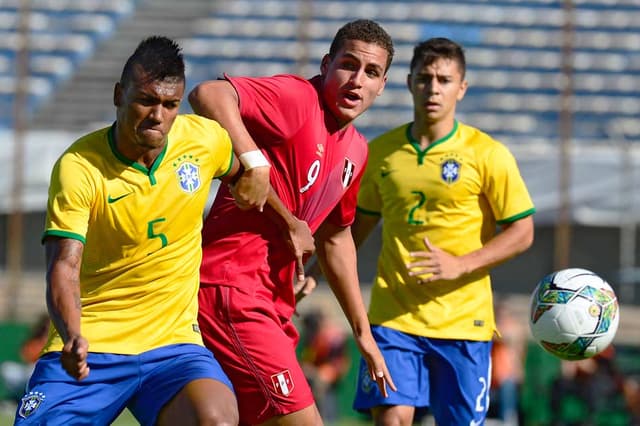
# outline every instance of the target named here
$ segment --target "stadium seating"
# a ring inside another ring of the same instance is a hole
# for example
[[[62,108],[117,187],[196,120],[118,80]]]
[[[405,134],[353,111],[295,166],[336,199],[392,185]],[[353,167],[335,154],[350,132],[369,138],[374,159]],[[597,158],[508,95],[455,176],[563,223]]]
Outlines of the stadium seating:
[[[467,0],[455,2],[427,2],[412,0],[315,0],[236,0],[229,2],[214,2],[209,13],[192,22],[190,36],[182,38],[188,64],[189,84],[223,74],[265,75],[281,72],[295,72],[305,75],[314,74],[335,30],[346,20],[365,16],[380,21],[394,38],[397,48],[396,59],[390,73],[387,89],[379,101],[357,123],[369,138],[411,118],[412,112],[405,81],[413,46],[419,40],[434,36],[446,36],[461,42],[467,50],[470,89],[459,111],[462,120],[479,126],[506,142],[527,144],[557,140],[564,79],[562,74],[565,13],[561,0]],[[640,134],[640,124],[634,119],[640,111],[640,4],[633,0],[616,1],[614,8],[607,0],[582,0],[574,2],[572,23],[575,30],[571,105],[574,109],[573,135],[583,143],[599,143],[621,135],[631,138]],[[32,2],[30,19],[29,108],[36,112],[94,51],[101,41],[110,37],[121,20],[135,19],[137,0],[41,0]],[[10,126],[16,79],[15,65],[19,44],[19,0],[6,0],[0,6],[0,106],[4,112],[0,116],[0,126]]]
[[[98,42],[112,34],[118,21],[134,12],[136,0],[40,0],[29,2],[29,18],[26,24],[21,24],[20,0],[6,0],[0,3],[0,107],[5,107],[0,114],[0,126],[12,126],[11,106],[15,100],[17,81],[17,68],[20,46],[27,45],[29,50],[27,94],[28,110],[32,112],[52,95],[62,82],[72,77],[77,66],[92,55]],[[21,27],[28,28],[26,39],[22,34]]]
[[[438,2],[428,3],[416,1],[344,1],[238,0],[222,3],[211,16],[200,18],[193,27],[193,37],[185,41],[185,51],[190,62],[191,76],[195,81],[216,76],[222,73],[254,75],[293,71],[309,75],[317,71],[318,61],[335,31],[345,20],[366,16],[380,21],[390,31],[397,45],[397,53],[385,95],[357,122],[367,136],[372,136],[411,118],[410,99],[404,85],[414,42],[432,36],[446,36],[462,42],[467,49],[470,90],[460,109],[462,119],[485,129],[499,138],[511,143],[552,142],[557,139],[564,78],[561,72],[563,64],[563,32],[565,14],[562,1],[542,0],[522,0]],[[573,12],[574,38],[574,75],[571,102],[574,112],[574,136],[584,143],[601,143],[619,134],[615,124],[625,119],[627,135],[638,135],[640,125],[630,122],[640,111],[640,79],[638,75],[640,60],[640,4],[631,0],[617,2],[614,9],[603,0],[578,1]]]

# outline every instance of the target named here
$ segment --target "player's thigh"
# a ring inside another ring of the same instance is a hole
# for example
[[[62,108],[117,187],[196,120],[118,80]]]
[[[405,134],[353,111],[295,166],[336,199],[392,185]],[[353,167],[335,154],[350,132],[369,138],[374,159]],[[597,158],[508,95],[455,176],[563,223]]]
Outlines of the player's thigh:
[[[428,339],[433,348],[433,355],[429,358],[431,397],[431,410],[438,424],[481,424],[485,419],[489,403],[491,342],[466,341],[443,339]]]
[[[396,405],[400,406],[423,407],[428,406],[429,398],[429,372],[425,364],[425,350],[421,343],[422,338],[383,326],[372,326],[372,333],[385,360],[387,366],[397,388],[397,392],[390,392],[388,398],[383,396],[376,383],[370,376],[367,365],[361,358],[354,404],[355,409],[361,411],[367,411],[375,407]]]
[[[238,424],[238,411],[235,396],[228,386],[218,381],[209,379],[198,379],[189,383],[168,403],[162,409],[158,417],[157,426],[164,426],[181,425],[185,426],[202,424],[225,425],[233,426]]]
[[[237,410],[231,382],[209,350],[202,346],[191,344],[178,344],[151,350],[140,355],[141,379],[139,389],[128,405],[131,412],[142,425],[154,425],[161,413],[165,413],[164,407],[168,406],[167,415],[182,412],[184,418],[191,416],[206,416],[205,418],[237,417]],[[217,392],[209,392],[199,395],[193,390],[204,387]],[[219,403],[217,390],[224,390],[220,395],[226,404]],[[203,407],[204,404],[211,404],[211,407]],[[176,400],[175,405],[170,404]]]
[[[260,424],[260,426],[298,426],[302,425],[309,426],[322,426],[323,422],[316,404],[312,405],[295,412],[284,415],[277,415]]]
[[[110,425],[125,407],[128,399],[133,395],[138,384],[137,363],[130,357],[119,355],[89,353],[87,361],[91,367],[88,377],[80,381],[71,377],[65,372],[60,363],[60,352],[43,355],[37,362],[26,392],[17,407],[15,425],[93,425]]]
[[[314,405],[313,395],[297,359],[295,349],[297,334],[291,320],[278,316],[273,301],[257,291],[249,293],[233,287],[221,286],[212,286],[200,290],[200,304],[207,307],[201,310],[199,321],[205,343],[214,352],[233,384],[238,402],[241,423],[260,424],[270,419],[302,411]]]

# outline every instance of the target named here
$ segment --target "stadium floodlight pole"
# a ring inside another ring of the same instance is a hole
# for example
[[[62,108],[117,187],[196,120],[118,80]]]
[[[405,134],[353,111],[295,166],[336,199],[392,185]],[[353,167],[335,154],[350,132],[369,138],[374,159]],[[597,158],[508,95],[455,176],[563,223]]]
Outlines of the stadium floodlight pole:
[[[313,0],[298,0],[297,36],[297,40],[301,47],[299,50],[301,53],[296,60],[296,68],[294,72],[299,75],[307,75],[310,71],[306,69],[310,62],[310,52],[312,48],[310,41],[311,22],[313,17]]]
[[[16,320],[18,315],[19,300],[18,296],[23,276],[23,238],[24,218],[23,203],[24,181],[24,145],[27,122],[27,117],[29,61],[29,21],[30,7],[29,0],[21,0],[19,8],[18,37],[19,42],[16,53],[16,73],[14,106],[13,110],[14,116],[13,124],[14,136],[12,166],[12,175],[13,179],[10,210],[8,219],[7,242],[7,264],[9,280],[7,291],[6,306],[7,317],[12,320]]]
[[[632,157],[633,153],[632,148],[632,142],[626,137],[624,123],[619,128],[616,126],[615,130],[620,148],[622,167],[620,192],[619,195],[620,201],[619,212],[620,234],[620,258],[619,262],[620,272],[620,301],[631,304],[635,301],[635,284],[638,280],[638,271],[635,260],[637,243],[636,240],[637,226],[636,222],[635,187],[634,189],[635,179]]]
[[[575,35],[573,22],[575,17],[574,6],[572,0],[563,1],[564,16],[562,54],[562,87],[559,118],[560,152],[559,159],[560,176],[559,183],[559,212],[555,227],[554,256],[554,270],[564,269],[569,266],[571,241],[571,212],[572,208],[571,197],[571,154],[573,114],[573,97],[574,39]]]

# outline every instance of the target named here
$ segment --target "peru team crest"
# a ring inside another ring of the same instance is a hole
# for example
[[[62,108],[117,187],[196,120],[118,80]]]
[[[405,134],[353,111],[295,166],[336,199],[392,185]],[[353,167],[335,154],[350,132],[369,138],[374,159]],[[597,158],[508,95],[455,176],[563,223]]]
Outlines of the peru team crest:
[[[184,192],[189,193],[193,193],[199,189],[201,185],[201,180],[199,172],[199,167],[191,162],[184,162],[177,168],[176,172],[179,182],[181,188]]]
[[[18,412],[18,415],[23,418],[27,418],[28,417],[35,412],[44,400],[45,398],[45,394],[40,392],[30,392],[22,397],[20,405]]]
[[[343,188],[347,188],[350,184],[352,181],[354,175],[355,169],[355,165],[349,158],[345,158],[345,161],[343,169],[342,178],[342,182]]]
[[[286,396],[290,395],[294,388],[294,384],[289,370],[285,370],[281,372],[271,376],[272,382],[274,386],[276,392]]]

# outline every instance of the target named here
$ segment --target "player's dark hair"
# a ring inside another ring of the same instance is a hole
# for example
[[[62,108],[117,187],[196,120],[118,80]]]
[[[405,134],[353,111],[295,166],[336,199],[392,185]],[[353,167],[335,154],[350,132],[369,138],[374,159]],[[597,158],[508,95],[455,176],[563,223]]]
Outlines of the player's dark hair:
[[[394,48],[392,40],[389,34],[377,23],[371,20],[365,19],[359,19],[348,23],[341,27],[336,34],[330,46],[329,55],[333,59],[348,40],[357,40],[369,43],[373,43],[385,49],[388,53],[388,57],[385,72],[389,69],[394,55]]]
[[[426,40],[420,43],[414,47],[413,57],[410,64],[410,72],[413,72],[415,66],[421,66],[430,65],[439,58],[454,60],[458,65],[463,80],[466,72],[466,62],[464,50],[461,45],[449,39],[441,37],[437,37]]]
[[[127,83],[133,78],[135,66],[139,65],[144,70],[146,78],[150,81],[160,81],[168,79],[175,79],[179,81],[185,81],[185,68],[184,59],[180,47],[175,41],[163,36],[151,36],[141,41],[134,52],[128,59],[123,69],[120,79],[120,84],[126,87]]]

